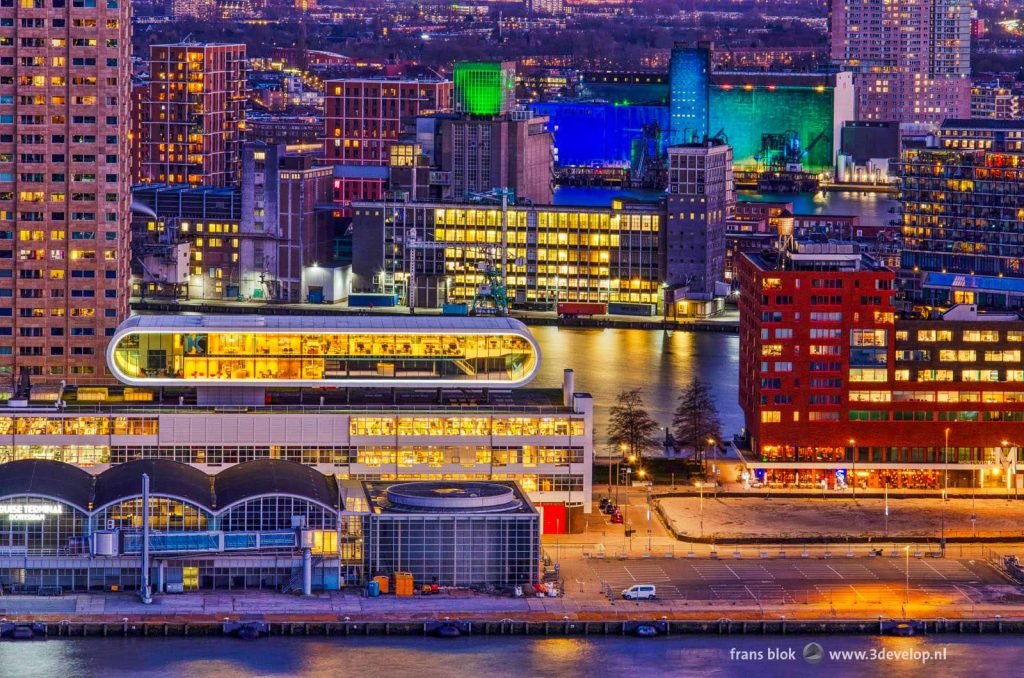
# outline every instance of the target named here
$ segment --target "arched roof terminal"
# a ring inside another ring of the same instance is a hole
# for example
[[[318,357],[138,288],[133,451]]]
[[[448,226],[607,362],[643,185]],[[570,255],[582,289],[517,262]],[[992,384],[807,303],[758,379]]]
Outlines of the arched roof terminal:
[[[142,496],[142,474],[148,474],[150,479],[150,494],[180,498],[207,510],[214,509],[211,477],[196,468],[179,462],[163,459],[142,459],[114,466],[96,476],[94,507],[99,508],[133,497]]]
[[[235,465],[217,474],[214,481],[218,508],[222,509],[257,496],[274,495],[291,495],[317,502],[327,507],[338,509],[338,496],[337,487],[333,479],[312,468],[293,461],[265,459],[251,461]]]
[[[51,498],[79,509],[84,512],[89,512],[93,491],[94,477],[89,473],[69,464],[55,461],[38,459],[15,460],[0,466],[0,499],[13,496],[33,495]]]
[[[20,460],[0,465],[0,501],[13,496],[37,495],[60,501],[89,513],[142,495],[142,474],[149,474],[151,495],[179,498],[212,513],[217,513],[234,505],[259,496],[288,495],[316,502],[332,510],[338,510],[338,490],[334,478],[296,462],[282,460],[262,459],[235,465],[215,475],[209,475],[189,465],[165,459],[144,459],[117,465],[95,476],[69,464],[46,460]]]

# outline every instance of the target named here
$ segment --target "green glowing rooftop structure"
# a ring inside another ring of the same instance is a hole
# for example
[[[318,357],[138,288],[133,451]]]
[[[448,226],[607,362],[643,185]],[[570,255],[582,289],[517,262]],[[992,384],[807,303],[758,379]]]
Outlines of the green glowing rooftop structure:
[[[456,64],[454,70],[454,79],[456,110],[461,113],[477,116],[490,116],[501,115],[511,111],[515,103],[515,62],[462,62]]]

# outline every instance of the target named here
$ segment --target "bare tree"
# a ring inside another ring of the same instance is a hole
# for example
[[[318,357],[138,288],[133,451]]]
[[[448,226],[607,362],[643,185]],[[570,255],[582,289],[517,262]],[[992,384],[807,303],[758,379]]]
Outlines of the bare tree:
[[[681,447],[693,447],[695,460],[699,455],[702,461],[704,452],[709,445],[718,443],[721,438],[721,427],[720,418],[709,388],[699,378],[695,378],[690,385],[683,389],[679,397],[673,420],[674,438]]]
[[[638,456],[642,458],[646,452],[656,449],[660,444],[657,434],[660,426],[650,415],[643,400],[641,388],[620,391],[617,396],[615,405],[611,408],[608,429],[608,442],[626,456]]]

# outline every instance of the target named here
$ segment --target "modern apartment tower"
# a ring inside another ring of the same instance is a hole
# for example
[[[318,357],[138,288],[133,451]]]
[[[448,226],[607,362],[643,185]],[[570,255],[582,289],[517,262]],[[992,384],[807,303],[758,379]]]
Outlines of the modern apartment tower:
[[[85,384],[107,380],[103,349],[119,323],[127,314],[129,183],[128,135],[130,98],[130,9],[127,0],[105,0],[81,11],[79,3],[3,2],[0,6],[0,351],[0,388],[5,390],[26,371],[34,384],[61,382]]]
[[[830,17],[831,59],[843,69],[854,71],[857,94],[857,120],[890,120],[908,123],[938,124],[947,117],[967,117],[970,112],[970,24],[971,4],[969,0],[831,0]]]
[[[989,309],[1021,309],[1024,305],[1024,245],[1019,234],[1024,226],[1024,121],[976,119],[960,120],[948,119],[939,130],[940,149],[918,149],[906,151],[894,171],[902,180],[901,198],[903,243],[899,279],[905,300],[914,306],[943,308],[962,303]]]
[[[142,177],[146,182],[199,185],[219,187],[236,184],[239,178],[247,92],[246,72],[247,68],[245,44],[184,43],[156,45],[150,47],[150,86],[148,98],[143,102]]]
[[[347,205],[353,200],[377,200],[383,196],[390,148],[398,139],[403,130],[403,120],[410,121],[420,115],[451,110],[452,82],[444,80],[424,80],[405,78],[364,78],[358,79],[333,80],[325,83],[325,127],[324,156],[327,162],[336,166],[335,201]]]

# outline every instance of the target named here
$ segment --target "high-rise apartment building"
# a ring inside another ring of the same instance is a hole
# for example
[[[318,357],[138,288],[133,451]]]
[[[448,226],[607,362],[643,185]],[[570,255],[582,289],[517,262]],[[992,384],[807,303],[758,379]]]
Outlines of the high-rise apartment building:
[[[971,88],[971,118],[984,118],[1006,120],[1018,120],[1024,117],[1024,94],[1002,85],[998,83],[980,83]]]
[[[150,46],[150,84],[148,96],[143,103],[142,178],[149,182],[213,186],[218,187],[237,183],[240,171],[240,155],[244,129],[247,88],[246,74],[247,70],[246,49],[244,44],[216,44],[181,43]]]
[[[894,272],[846,243],[786,245],[776,252],[744,253],[737,262],[740,287],[740,403],[746,419],[750,448],[742,453],[752,480],[782,484],[869,488],[1019,487],[1017,435],[1024,417],[1024,370],[1020,370],[1024,325],[1016,313],[984,314],[973,304],[959,305],[929,319],[894,314]]]
[[[376,200],[382,198],[387,172],[366,171],[367,167],[387,167],[389,159],[389,150],[403,132],[403,121],[412,121],[416,116],[451,110],[452,81],[382,78],[329,80],[325,84],[325,140],[324,155],[328,163],[336,165],[335,201],[346,205],[355,200]]]
[[[143,121],[145,110],[144,103],[148,97],[149,89],[149,82],[132,82],[130,96],[130,111],[129,144],[131,183],[135,184],[143,182],[142,166],[144,125]]]
[[[5,388],[26,369],[35,383],[65,381],[82,384],[107,380],[104,352],[108,338],[128,312],[127,288],[129,256],[129,155],[127,148],[130,102],[130,9],[127,0],[104,0],[83,11],[84,3],[12,2],[0,2],[0,386]]]
[[[1020,309],[1024,304],[1024,241],[1019,234],[1024,230],[1024,121],[984,120],[946,120],[939,132],[939,150],[923,149],[907,151],[896,165],[896,174],[902,178],[901,196],[903,245],[901,253],[900,285],[907,301],[916,306],[943,307],[959,303],[976,304],[981,307]]]
[[[731,147],[719,141],[670,146],[668,152],[668,169],[669,183],[666,226],[663,232],[662,255],[670,294],[680,300],[687,296],[715,294],[716,283],[725,281],[725,224],[735,207],[732,154]]]
[[[947,117],[966,117],[970,111],[970,24],[971,2],[966,0],[831,0],[830,15],[831,59],[844,69],[854,71],[857,96],[856,116],[862,120],[889,120],[911,123],[939,123]]]

